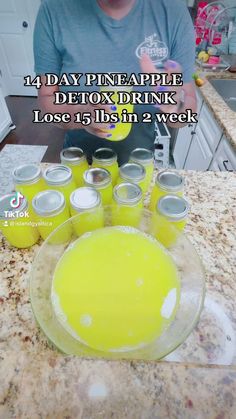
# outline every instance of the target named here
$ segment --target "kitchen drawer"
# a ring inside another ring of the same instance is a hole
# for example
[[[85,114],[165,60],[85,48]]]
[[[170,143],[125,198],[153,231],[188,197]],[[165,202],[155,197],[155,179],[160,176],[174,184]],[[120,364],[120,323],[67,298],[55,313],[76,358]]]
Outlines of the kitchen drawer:
[[[221,139],[222,135],[222,130],[217,123],[214,117],[209,110],[205,103],[204,103],[201,110],[200,117],[198,123],[205,138],[212,152],[214,153]]]
[[[200,127],[198,125],[194,134],[192,140],[188,155],[186,160],[184,169],[189,170],[204,170],[202,171],[208,170],[210,164],[212,159],[213,154],[209,147],[207,142],[202,132]]]

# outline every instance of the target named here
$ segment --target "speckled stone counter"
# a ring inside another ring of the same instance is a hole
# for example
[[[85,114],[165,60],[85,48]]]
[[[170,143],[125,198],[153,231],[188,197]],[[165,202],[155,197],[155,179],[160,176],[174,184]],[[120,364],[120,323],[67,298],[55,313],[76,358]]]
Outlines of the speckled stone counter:
[[[227,71],[223,72],[200,72],[206,81],[205,83],[199,90],[204,100],[211,111],[226,137],[236,151],[236,112],[235,112],[229,108],[221,96],[217,92],[214,88],[210,83],[209,80],[214,78],[231,79],[236,79],[236,73],[231,73]],[[232,92],[232,95],[236,96],[236,92]]]
[[[10,248],[3,238],[1,244],[0,269],[0,418],[49,419],[131,418],[136,419],[182,418],[235,419],[236,405],[236,274],[235,265],[236,255],[235,238],[236,210],[236,173],[193,172],[183,173],[186,178],[186,195],[191,205],[190,219],[186,230],[190,239],[201,257],[206,271],[207,287],[205,306],[199,323],[187,340],[179,349],[160,362],[137,362],[93,360],[64,356],[49,346],[45,337],[37,327],[31,309],[28,290],[31,261],[38,250],[38,245],[29,250],[18,250]]]

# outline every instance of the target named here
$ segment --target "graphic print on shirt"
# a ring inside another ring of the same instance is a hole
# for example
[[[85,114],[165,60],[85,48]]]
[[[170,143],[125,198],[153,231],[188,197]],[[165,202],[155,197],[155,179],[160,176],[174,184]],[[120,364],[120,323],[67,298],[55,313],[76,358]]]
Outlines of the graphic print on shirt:
[[[145,41],[144,41],[137,47],[136,52],[136,56],[140,59],[143,54],[147,54],[152,60],[154,65],[161,65],[162,63],[168,56],[169,51],[167,46],[165,42],[159,40],[157,34],[155,33],[151,35],[146,37],[145,36]]]

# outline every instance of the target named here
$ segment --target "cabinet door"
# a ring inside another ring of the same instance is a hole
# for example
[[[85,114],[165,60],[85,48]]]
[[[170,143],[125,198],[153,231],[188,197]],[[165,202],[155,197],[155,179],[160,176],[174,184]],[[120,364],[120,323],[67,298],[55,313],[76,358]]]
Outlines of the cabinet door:
[[[229,143],[225,136],[224,136],[221,141],[218,148],[211,165],[209,170],[218,171],[216,170],[225,171],[235,171],[236,169],[236,152],[233,148]]]
[[[12,123],[10,115],[2,92],[1,87],[0,88],[0,142],[3,140],[10,130],[9,128]]]
[[[203,104],[201,111],[201,116],[198,123],[205,138],[212,152],[214,153],[221,139],[222,135],[222,130],[219,126],[214,117],[208,108],[205,103]]]
[[[203,134],[198,124],[195,134],[193,136],[191,144],[189,151],[184,168],[187,170],[206,170],[208,169],[212,159],[213,154],[209,147]]]
[[[186,158],[191,142],[192,138],[195,128],[195,124],[189,124],[183,128],[179,129],[174,148],[173,152],[173,156],[176,168],[177,169],[183,169]]]
[[[193,135],[196,129],[197,125],[198,124],[189,124],[186,126],[178,130],[178,134],[176,138],[174,147],[173,152],[173,158],[175,163],[176,169],[183,169],[189,149]],[[200,119],[201,111],[203,103],[203,100],[201,94],[198,90],[196,90],[197,102],[197,106],[198,120]]]
[[[24,87],[24,77],[28,75],[34,76],[33,38],[33,33],[35,21],[40,4],[40,0],[0,0],[0,69],[2,73],[6,95],[20,95],[27,96],[29,95],[36,96],[38,92],[35,87]]]

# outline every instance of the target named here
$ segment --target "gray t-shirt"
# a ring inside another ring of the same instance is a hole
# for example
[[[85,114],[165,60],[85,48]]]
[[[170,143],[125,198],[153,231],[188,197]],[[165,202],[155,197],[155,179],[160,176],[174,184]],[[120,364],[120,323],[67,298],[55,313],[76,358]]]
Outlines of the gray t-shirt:
[[[140,73],[140,58],[143,52],[150,55],[157,68],[162,66],[163,62],[169,59],[179,62],[183,70],[183,79],[185,83],[190,82],[194,68],[195,47],[193,25],[188,11],[184,3],[180,0],[136,0],[135,4],[129,13],[122,20],[116,20],[106,15],[95,0],[45,0],[41,5],[36,23],[34,37],[35,70],[37,74],[54,73],[58,74],[67,73],[104,73],[111,72]],[[113,142],[95,137],[84,130],[71,130],[66,133],[65,146],[80,146],[89,156],[98,147],[112,146],[118,153],[120,163],[127,161],[130,152],[136,147],[145,147],[153,150],[154,136],[154,124],[141,124],[134,124],[129,135],[125,140],[118,142]],[[156,109],[148,105],[140,105],[134,110],[139,114],[145,111],[156,112]],[[89,90],[89,88],[81,86],[78,90]],[[68,90],[77,90],[69,86]]]

